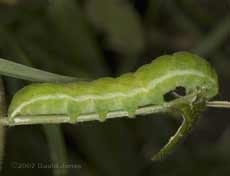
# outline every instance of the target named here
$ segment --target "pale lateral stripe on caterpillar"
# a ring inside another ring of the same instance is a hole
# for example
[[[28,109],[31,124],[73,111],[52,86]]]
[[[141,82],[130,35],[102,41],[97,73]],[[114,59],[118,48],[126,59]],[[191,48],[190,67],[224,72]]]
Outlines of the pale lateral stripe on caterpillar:
[[[218,92],[218,82],[216,73],[208,63],[203,59],[197,56],[187,52],[179,52],[172,55],[168,55],[162,56],[154,60],[153,62],[142,67],[136,72],[132,74],[127,74],[117,78],[107,78],[99,79],[93,82],[58,84],[45,83],[29,85],[24,88],[16,94],[11,103],[9,110],[9,118],[12,119],[18,115],[60,114],[66,114],[70,116],[73,122],[76,121],[78,114],[95,112],[99,114],[103,119],[109,111],[119,110],[121,109],[126,110],[132,114],[138,106],[142,106],[150,104],[159,104],[163,103],[163,95],[178,86],[183,86],[189,92],[198,87],[207,89],[206,99],[214,97]]]
[[[67,99],[73,101],[79,102],[84,101],[91,99],[106,99],[115,98],[121,96],[126,97],[130,97],[135,95],[141,92],[145,92],[146,93],[152,89],[158,84],[169,78],[180,75],[187,75],[185,74],[193,75],[201,77],[205,77],[210,80],[210,81],[215,82],[214,80],[209,77],[208,77],[203,74],[199,73],[194,70],[187,70],[183,71],[174,72],[171,74],[166,75],[163,77],[158,79],[151,82],[147,88],[140,88],[131,90],[130,92],[126,94],[119,92],[118,92],[111,94],[106,94],[101,96],[91,95],[85,95],[78,97],[75,98],[67,95],[61,94],[54,96],[44,96],[38,97],[29,101],[22,103],[18,108],[14,110],[10,116],[13,117],[20,113],[22,108],[31,104],[35,102],[40,100],[61,99]]]

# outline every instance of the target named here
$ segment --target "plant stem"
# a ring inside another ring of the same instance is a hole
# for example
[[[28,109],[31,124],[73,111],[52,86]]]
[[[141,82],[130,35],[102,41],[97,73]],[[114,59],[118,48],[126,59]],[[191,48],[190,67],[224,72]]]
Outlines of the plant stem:
[[[8,120],[7,116],[1,120],[0,119],[0,124],[3,123],[1,124],[9,126],[22,125],[43,124],[69,123],[71,123],[70,121],[70,117],[67,115],[35,115],[31,116],[17,116],[13,118]],[[144,115],[163,112],[170,112],[174,110],[178,105],[183,104],[188,104],[198,95],[194,93],[195,94],[188,95],[170,102],[163,103],[162,105],[155,105],[143,107],[138,108],[135,113],[135,115]],[[91,114],[85,114],[81,115],[77,118],[77,122],[82,122],[89,121],[98,120],[100,121],[99,115],[95,113]],[[107,114],[106,119],[116,118],[128,116],[128,112],[121,110],[123,111],[118,111],[110,112]]]
[[[210,101],[206,103],[207,108],[208,107],[223,108],[230,108],[230,101]]]
[[[62,114],[56,115],[44,115],[22,116],[17,116],[9,120],[8,121],[8,117],[0,118],[0,124],[7,126],[25,125],[42,124],[48,124],[67,123],[71,123],[70,121],[70,117],[67,115]],[[172,112],[178,105],[183,104],[187,104],[191,102],[196,96],[196,94],[192,94],[175,100],[170,102],[167,102],[161,105],[153,105],[149,106],[141,107],[136,110],[135,115],[145,115],[149,114],[158,113]],[[210,101],[206,102],[206,107],[226,108],[230,108],[230,102],[226,101]],[[91,113],[93,114],[84,114],[79,116],[76,123],[96,120],[100,121],[99,115],[95,113]],[[107,114],[106,119],[116,118],[127,117],[129,112],[121,110],[123,111],[118,111],[110,112]]]

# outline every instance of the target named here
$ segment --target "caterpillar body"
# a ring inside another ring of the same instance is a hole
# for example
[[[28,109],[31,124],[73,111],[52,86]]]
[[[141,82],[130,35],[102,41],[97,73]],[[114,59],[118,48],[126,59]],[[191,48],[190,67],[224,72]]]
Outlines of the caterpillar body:
[[[164,55],[155,59],[149,64],[147,64],[139,68],[136,72],[124,74],[116,78],[107,77],[98,79],[94,81],[90,82],[62,83],[40,83],[28,85],[16,93],[10,105],[8,113],[9,121],[20,115],[39,115],[64,114],[68,115],[73,123],[76,122],[79,115],[91,113],[98,113],[101,120],[104,120],[108,112],[120,110],[124,110],[128,112],[129,116],[133,116],[137,108],[148,105],[159,105],[165,102],[164,95],[168,92],[175,89],[176,87],[181,86],[186,89],[186,94],[188,94],[199,88],[205,88],[205,98],[209,99],[215,96],[218,92],[218,81],[216,72],[207,61],[196,55],[186,52],[178,52],[171,55]]]

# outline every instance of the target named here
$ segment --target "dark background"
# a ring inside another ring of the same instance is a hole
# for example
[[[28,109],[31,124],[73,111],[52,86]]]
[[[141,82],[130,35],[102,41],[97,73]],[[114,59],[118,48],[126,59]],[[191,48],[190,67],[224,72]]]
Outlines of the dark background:
[[[230,2],[226,0],[174,0],[47,0],[0,0],[0,57],[48,71],[77,77],[93,79],[104,76],[118,76],[123,73],[133,71],[143,64],[148,63],[158,56],[184,50],[191,51],[207,59],[217,70],[220,82],[220,92],[216,100],[229,100],[230,94],[230,26],[229,22]],[[176,150],[163,161],[154,163],[150,162],[150,157],[157,152],[176,130],[180,122],[165,115],[152,115],[137,118],[132,120],[125,118],[108,120],[104,123],[94,122],[89,122],[73,125],[61,125],[64,135],[70,162],[76,164],[80,167],[72,170],[69,175],[96,176],[146,176],[155,175],[160,176],[205,175],[214,176],[219,175],[224,176],[230,175],[230,110],[209,108],[198,122],[192,132]],[[41,125],[7,128],[6,136],[5,159],[1,175],[52,175],[52,169],[20,169],[12,168],[12,162],[39,163],[50,163],[49,152],[45,135]],[[4,77],[8,103],[16,91],[29,82]]]

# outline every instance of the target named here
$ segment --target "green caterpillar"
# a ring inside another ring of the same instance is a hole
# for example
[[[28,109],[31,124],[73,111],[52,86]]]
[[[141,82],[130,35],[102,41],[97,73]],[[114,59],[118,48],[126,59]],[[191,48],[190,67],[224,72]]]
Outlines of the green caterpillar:
[[[91,113],[98,113],[101,120],[105,120],[107,113],[112,111],[123,110],[127,111],[130,117],[132,117],[138,107],[149,105],[159,105],[165,102],[164,95],[168,92],[173,90],[177,87],[181,86],[186,89],[186,94],[191,93],[198,88],[205,88],[205,98],[209,99],[215,96],[218,92],[218,81],[216,72],[207,61],[196,55],[186,52],[178,52],[171,55],[167,55],[161,56],[152,61],[152,63],[143,66],[133,73],[128,73],[116,78],[107,77],[98,79],[94,81],[90,82],[62,83],[44,83],[32,84],[23,88],[14,97],[11,103],[8,111],[9,121],[13,120],[16,116],[23,115],[40,115],[63,114],[70,116],[71,122],[75,123],[79,115]]]

